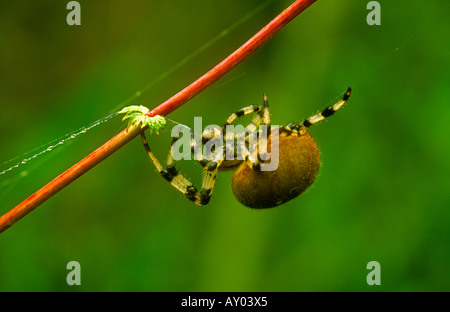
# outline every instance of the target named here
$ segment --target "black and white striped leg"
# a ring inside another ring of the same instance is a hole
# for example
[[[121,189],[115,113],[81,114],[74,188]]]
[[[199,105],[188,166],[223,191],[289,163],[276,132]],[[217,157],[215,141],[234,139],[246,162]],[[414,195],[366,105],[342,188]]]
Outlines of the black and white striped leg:
[[[173,163],[173,158],[169,152],[167,167],[164,169],[153,153],[152,153],[147,141],[144,133],[141,133],[143,144],[149,156],[153,162],[156,168],[163,178],[167,181],[174,187],[186,196],[190,200],[199,205],[205,205],[209,202],[214,186],[220,162],[210,162],[205,169],[205,174],[201,190],[199,192],[193,185],[193,184],[178,172]]]
[[[201,166],[202,166],[205,170],[208,165],[210,161],[204,159],[203,154],[197,155],[195,154],[196,150],[200,152],[201,154],[202,150],[202,144],[209,140],[206,138],[202,137],[201,141],[196,141],[194,137],[194,133],[192,129],[190,128],[189,127],[190,135],[190,142],[191,156],[194,156],[194,159],[198,161]],[[167,166],[172,168],[173,164],[173,156],[175,152],[175,143],[180,139],[180,135],[182,132],[182,128],[180,127],[173,137],[171,144],[167,161]]]
[[[264,93],[264,103],[262,108],[255,105],[247,107],[237,111],[230,116],[222,129],[226,130],[226,126],[232,123],[239,117],[255,112],[257,113],[252,120],[250,124],[246,126],[244,134],[250,135],[244,139],[245,142],[240,142],[241,146],[232,146],[231,149],[235,151],[235,157],[244,160],[249,166],[255,170],[259,170],[261,166],[261,161],[259,153],[259,144],[261,143],[267,146],[267,141],[270,131],[270,115],[267,96]],[[261,132],[257,129],[261,122],[266,126],[267,133],[261,137]],[[232,136],[226,135],[227,140],[232,138],[235,142],[239,142],[239,135],[233,132]],[[255,135],[254,140],[250,140],[249,136]]]
[[[346,92],[343,96],[338,102],[331,106],[326,108],[322,111],[312,116],[307,118],[303,121],[302,126],[305,128],[307,128],[314,124],[319,122],[332,115],[344,105],[348,99],[351,93],[351,88],[349,87]]]
[[[256,131],[258,126],[263,122],[263,124],[270,128],[270,114],[268,104],[268,100],[266,95],[264,92],[263,97],[263,107],[253,119],[251,123],[246,127],[246,130],[251,132]]]
[[[270,135],[271,131],[270,126],[270,114],[267,96],[264,93],[263,98],[263,108],[259,114],[254,118],[251,124],[245,128],[257,134],[256,140],[257,142],[257,148],[253,147],[252,149],[249,145],[250,152],[253,151],[252,155],[247,154],[245,158],[246,161],[253,170],[260,170],[261,166],[261,158],[262,154],[261,151],[261,147],[264,147],[263,151],[267,152],[267,140]],[[261,122],[267,127],[264,134],[260,129],[258,132],[257,128]]]
[[[186,195],[188,199],[199,205],[206,205],[209,201],[212,194],[216,179],[217,175],[218,169],[222,160],[218,162],[210,162],[204,171],[204,178],[201,191],[200,192],[191,184],[187,187],[187,191]]]
[[[242,116],[247,115],[253,113],[258,113],[255,117],[252,122],[256,119],[262,118],[257,116],[261,115],[259,114],[262,109],[260,106],[254,105],[250,105],[250,106],[240,109],[235,112],[229,116],[226,122],[222,127],[222,130],[225,134],[226,128],[226,126],[231,124],[238,118]]]
[[[263,117],[265,109],[261,108],[260,106],[254,105],[250,105],[250,106],[242,108],[231,114],[228,118],[226,122],[222,127],[222,131],[227,142],[231,140],[237,143],[239,135],[237,133],[227,134],[227,126],[232,124],[236,119],[249,114],[256,113],[250,124],[245,128],[245,133],[251,133],[255,132],[259,124],[260,124],[264,117]],[[235,144],[229,147],[226,147],[226,151],[230,150],[234,151],[234,155],[233,159],[238,159],[248,160],[248,155],[246,146],[248,146],[248,139],[247,137],[245,146],[239,147]],[[240,155],[238,158],[238,154]]]

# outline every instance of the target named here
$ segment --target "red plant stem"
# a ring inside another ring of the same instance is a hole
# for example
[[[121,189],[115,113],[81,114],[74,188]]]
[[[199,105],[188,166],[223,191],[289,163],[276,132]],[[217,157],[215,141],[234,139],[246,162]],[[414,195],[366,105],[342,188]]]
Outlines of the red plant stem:
[[[178,93],[148,113],[151,116],[160,115],[165,116],[185,103],[219,79],[251,54],[293,19],[317,0],[297,0],[268,24],[249,40],[215,67]],[[76,164],[55,178],[50,182],[0,218],[0,231],[1,233],[52,196],[113,153],[138,135],[144,130],[139,127],[133,127],[121,132]]]
[[[150,116],[161,115],[165,115],[173,111],[188,101],[227,73],[256,50],[299,14],[317,0],[297,0],[263,28],[243,45],[208,72],[184,89],[148,113]]]

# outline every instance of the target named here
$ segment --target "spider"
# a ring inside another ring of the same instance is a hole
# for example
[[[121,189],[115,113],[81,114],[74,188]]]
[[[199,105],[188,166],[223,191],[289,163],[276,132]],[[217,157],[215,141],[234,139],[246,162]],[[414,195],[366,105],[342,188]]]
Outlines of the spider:
[[[198,205],[206,205],[210,200],[218,171],[233,169],[234,173],[232,177],[232,191],[237,200],[246,206],[253,208],[271,208],[282,204],[296,197],[302,193],[312,184],[316,177],[320,166],[320,157],[318,148],[313,138],[308,134],[307,130],[310,126],[319,122],[332,115],[343,106],[350,96],[351,88],[349,88],[337,103],[306,119],[301,123],[293,123],[283,126],[270,128],[270,121],[268,101],[264,93],[263,107],[252,105],[238,110],[231,114],[221,128],[226,137],[227,126],[232,124],[237,118],[254,113],[255,115],[246,129],[254,132],[261,123],[268,127],[267,150],[271,149],[270,137],[278,134],[278,168],[273,171],[261,171],[261,158],[251,158],[247,154],[243,160],[235,159],[230,160],[225,157],[225,148],[220,152],[224,155],[218,160],[214,160],[202,158],[198,160],[204,171],[204,178],[201,190],[196,189],[191,182],[178,172],[174,165],[173,152],[175,142],[179,139],[179,133],[174,136],[172,141],[165,170],[150,149],[144,133],[141,136],[145,149],[162,177],[194,203]],[[217,139],[218,133],[205,130],[202,134],[201,143],[191,139],[191,152],[197,146],[202,146],[212,139]],[[258,148],[262,143],[258,140]],[[248,146],[248,139],[244,142]]]

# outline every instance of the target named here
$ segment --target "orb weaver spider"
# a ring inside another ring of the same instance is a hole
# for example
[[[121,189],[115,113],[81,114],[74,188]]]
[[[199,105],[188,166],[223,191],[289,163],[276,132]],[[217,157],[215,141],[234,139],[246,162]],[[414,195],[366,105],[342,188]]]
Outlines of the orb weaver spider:
[[[200,205],[206,205],[210,200],[218,171],[235,169],[232,179],[232,191],[239,202],[251,208],[271,208],[282,204],[300,195],[312,184],[316,177],[320,166],[320,157],[318,148],[313,138],[308,134],[307,130],[310,126],[319,122],[332,115],[343,106],[350,96],[351,88],[350,87],[337,103],[306,119],[301,124],[293,123],[274,129],[270,129],[270,117],[267,97],[264,95],[263,107],[252,105],[236,111],[229,116],[222,128],[223,133],[226,134],[226,126],[230,125],[239,117],[255,113],[254,118],[246,128],[254,130],[262,123],[269,128],[269,137],[273,135],[279,135],[279,161],[278,168],[274,171],[260,171],[261,163],[259,159],[251,161],[247,155],[244,160],[229,160],[224,157],[217,161],[201,159],[197,160],[204,169],[204,178],[201,190],[197,190],[190,181],[178,172],[174,165],[173,152],[174,145],[179,138],[179,134],[174,136],[167,160],[166,170],[164,169],[151,150],[143,132],[141,136],[145,149],[162,177],[194,203]],[[212,135],[205,130],[202,134],[202,142],[191,141],[191,152],[196,144],[204,144],[213,138],[216,134]],[[270,140],[267,140],[267,149],[271,147]]]

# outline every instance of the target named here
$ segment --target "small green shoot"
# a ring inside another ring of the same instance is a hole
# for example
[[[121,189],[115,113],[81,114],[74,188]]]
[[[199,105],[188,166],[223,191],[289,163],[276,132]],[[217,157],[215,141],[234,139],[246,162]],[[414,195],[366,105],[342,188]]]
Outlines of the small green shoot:
[[[158,134],[159,130],[164,128],[166,124],[166,119],[159,115],[152,117],[147,116],[149,109],[144,106],[139,106],[133,105],[135,106],[127,106],[117,113],[122,113],[126,115],[122,118],[122,122],[128,119],[128,129],[132,126],[140,124],[141,128],[148,126],[151,134],[154,130]]]

